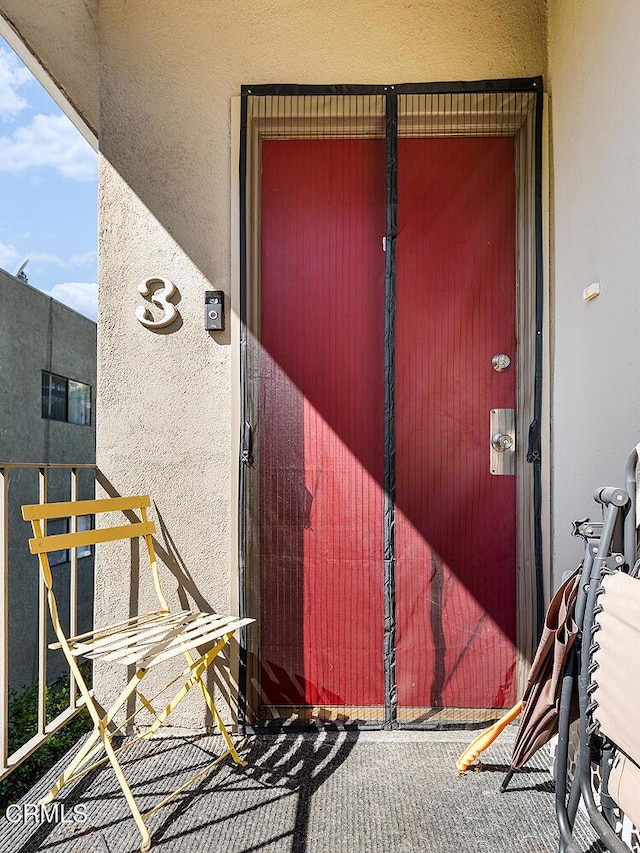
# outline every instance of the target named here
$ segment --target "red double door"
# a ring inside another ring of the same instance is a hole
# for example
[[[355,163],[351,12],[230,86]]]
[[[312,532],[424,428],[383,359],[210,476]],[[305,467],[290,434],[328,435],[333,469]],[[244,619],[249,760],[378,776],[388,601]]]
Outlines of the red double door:
[[[260,392],[258,423],[260,495],[260,623],[261,703],[271,707],[345,706],[376,719],[384,713],[386,667],[388,684],[394,682],[400,720],[431,708],[499,708],[513,704],[516,654],[515,555],[515,477],[490,474],[490,409],[515,407],[515,199],[513,138],[401,138],[398,142],[398,207],[395,342],[385,338],[385,141],[371,139],[267,141],[262,146]],[[385,513],[384,488],[385,446],[385,362],[394,350],[392,426],[396,485],[394,514]],[[385,523],[395,530],[395,550],[385,568]],[[510,355],[513,367],[500,373],[493,369],[492,357],[500,352]],[[385,623],[385,593],[392,605]]]

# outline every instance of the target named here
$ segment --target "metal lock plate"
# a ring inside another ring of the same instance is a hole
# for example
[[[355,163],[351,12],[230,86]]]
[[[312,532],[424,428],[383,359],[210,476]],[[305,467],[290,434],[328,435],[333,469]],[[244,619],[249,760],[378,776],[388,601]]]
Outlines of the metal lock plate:
[[[490,413],[490,470],[492,475],[515,475],[516,442],[515,429],[515,409],[492,409]]]

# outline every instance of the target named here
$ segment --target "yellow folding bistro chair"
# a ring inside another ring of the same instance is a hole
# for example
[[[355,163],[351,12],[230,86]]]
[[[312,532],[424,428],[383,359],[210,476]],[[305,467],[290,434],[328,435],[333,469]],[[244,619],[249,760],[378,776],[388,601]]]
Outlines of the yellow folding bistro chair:
[[[151,503],[149,495],[108,499],[27,505],[22,507],[23,518],[32,523],[34,538],[29,540],[31,553],[38,555],[52,622],[58,641],[49,647],[62,649],[94,724],[94,730],[45,797],[40,801],[43,805],[51,801],[65,785],[107,760],[112,766],[142,837],[141,851],[149,851],[152,839],[144,822],[148,817],[229,755],[236,764],[243,765],[203,679],[206,671],[236,631],[254,620],[191,610],[171,612],[162,589],[152,538],[155,532],[155,523],[148,520],[147,511]],[[66,638],[58,615],[48,554],[55,551],[137,538],[144,538],[155,589],[161,608],[75,637]],[[198,686],[226,744],[226,750],[213,762],[144,814],[140,812],[121,767],[117,754],[139,740],[153,736],[192,687]],[[136,668],[135,672],[113,705],[105,712],[85,682],[77,662],[79,656]],[[179,655],[185,656],[186,668],[149,699],[140,691],[140,683],[153,667]],[[122,512],[136,520],[121,526],[102,526],[98,529],[77,531],[76,517]],[[143,707],[156,718],[142,733],[117,748],[111,743],[114,736],[121,734]],[[72,520],[71,533],[46,535],[46,520],[68,518]],[[124,722],[117,724],[116,716],[135,693],[141,704]],[[157,711],[152,703],[178,680],[181,686],[165,707]],[[106,754],[98,761],[86,766],[103,748]]]

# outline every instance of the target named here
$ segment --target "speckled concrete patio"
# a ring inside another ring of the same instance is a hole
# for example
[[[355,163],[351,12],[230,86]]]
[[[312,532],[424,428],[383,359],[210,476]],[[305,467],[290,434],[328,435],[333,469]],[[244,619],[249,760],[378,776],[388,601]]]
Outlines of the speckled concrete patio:
[[[458,775],[454,760],[475,732],[326,732],[248,737],[238,741],[247,768],[234,767],[229,759],[148,820],[155,850],[159,853],[276,851],[298,853],[385,853],[482,851],[486,853],[556,853],[557,845],[552,786],[545,754],[540,753],[514,781],[506,794],[498,792],[508,759],[513,731],[509,731],[483,755],[482,770]],[[87,823],[13,824],[3,817],[0,827],[0,849],[5,853],[48,851],[52,853],[122,853],[139,849],[140,837],[110,768],[104,765],[79,780],[60,797],[68,812],[75,803],[86,805]],[[220,737],[203,736],[194,738],[165,738],[137,744],[126,753],[125,770],[142,809],[148,808],[222,751]],[[583,849],[592,853],[601,849],[583,823],[577,835]],[[23,800],[34,803],[54,774],[53,770]]]

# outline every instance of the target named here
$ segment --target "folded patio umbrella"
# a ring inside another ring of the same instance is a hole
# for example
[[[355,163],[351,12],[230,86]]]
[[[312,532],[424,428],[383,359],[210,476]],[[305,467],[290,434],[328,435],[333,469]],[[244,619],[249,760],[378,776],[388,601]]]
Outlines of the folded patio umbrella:
[[[510,768],[502,787],[504,791],[515,769],[521,768],[534,753],[557,733],[560,693],[568,655],[579,632],[574,618],[576,601],[582,568],[581,564],[558,589],[549,605],[542,634],[523,695],[523,709],[512,753]],[[572,711],[572,719],[578,719],[577,705]]]

